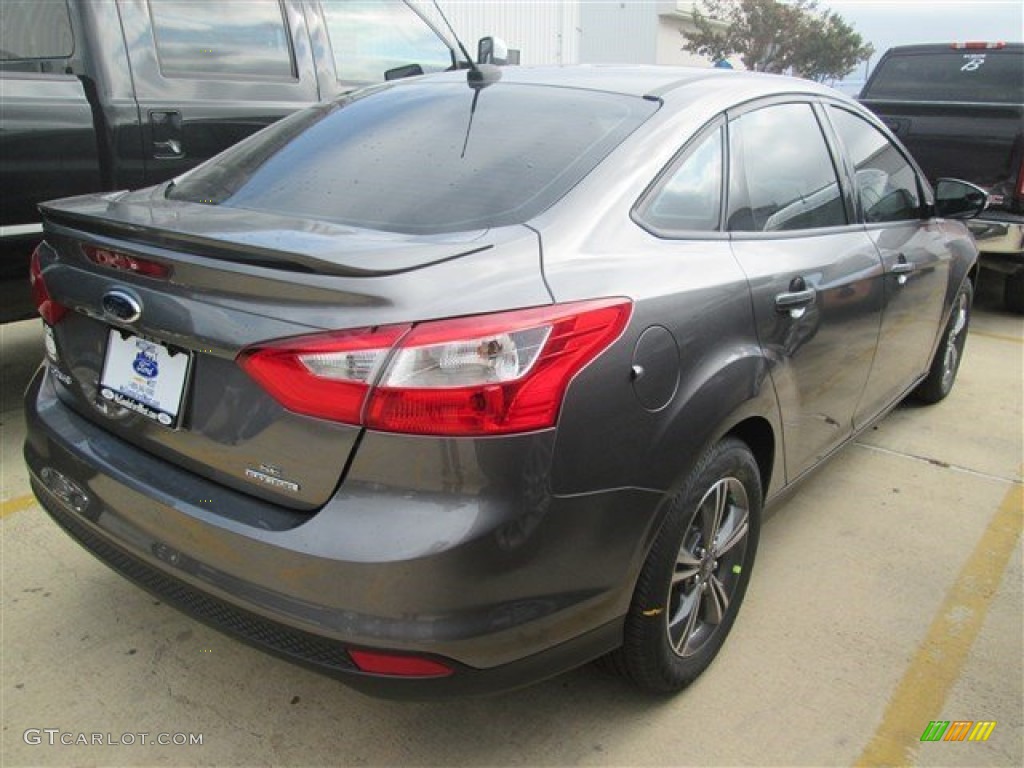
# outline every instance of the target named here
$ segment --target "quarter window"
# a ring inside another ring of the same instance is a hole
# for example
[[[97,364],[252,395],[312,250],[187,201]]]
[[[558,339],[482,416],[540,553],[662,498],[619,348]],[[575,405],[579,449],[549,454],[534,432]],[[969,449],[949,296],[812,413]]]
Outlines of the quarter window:
[[[730,123],[730,143],[731,161],[729,229],[733,231],[767,232],[829,227],[847,224],[846,210],[831,157],[819,124],[810,105],[793,103],[767,107],[744,114]]]
[[[829,114],[855,168],[857,191],[866,222],[871,223],[920,219],[921,207],[917,176],[914,170],[895,146],[877,129],[861,118],[841,109],[829,107]]]
[[[660,185],[643,204],[639,216],[641,222],[657,233],[688,232],[713,232],[719,230],[720,224],[723,166],[723,150],[722,129],[717,129],[684,154]]]
[[[295,75],[288,30],[279,0],[208,0],[198,3],[193,0],[149,0],[161,72],[168,77],[201,77],[293,79]]]
[[[382,81],[386,71],[405,65],[419,64],[425,73],[447,70],[453,65],[451,51],[421,17],[401,0],[321,0],[339,81],[361,83]]]

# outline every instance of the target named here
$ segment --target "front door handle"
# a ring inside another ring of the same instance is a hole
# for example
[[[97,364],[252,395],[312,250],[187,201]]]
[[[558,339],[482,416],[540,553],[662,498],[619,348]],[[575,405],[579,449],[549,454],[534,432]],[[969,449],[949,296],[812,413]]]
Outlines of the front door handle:
[[[788,313],[792,319],[798,319],[804,315],[808,307],[814,303],[817,292],[812,288],[807,288],[804,279],[796,276],[791,282],[788,291],[776,295],[775,300],[776,311]]]

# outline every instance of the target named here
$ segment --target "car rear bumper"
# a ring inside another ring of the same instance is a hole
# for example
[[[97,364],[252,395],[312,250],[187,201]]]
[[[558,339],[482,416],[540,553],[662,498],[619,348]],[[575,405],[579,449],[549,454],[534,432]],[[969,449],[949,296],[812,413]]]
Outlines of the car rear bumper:
[[[26,398],[27,437],[25,451],[34,491],[51,517],[94,555],[162,600],[227,633],[277,655],[333,675],[370,694],[413,698],[488,692],[530,683],[575,667],[617,646],[636,573],[653,532],[660,493],[623,489],[568,498],[523,493],[520,489],[424,492],[411,479],[403,489],[358,478],[368,470],[353,465],[344,486],[322,510],[311,515],[284,510],[214,484],[130,446],[66,407],[57,397],[44,366],[31,383]],[[366,674],[357,668],[348,651],[354,648],[408,653],[441,660],[455,671],[449,677],[410,679]],[[512,448],[532,453],[549,441],[536,435]],[[419,447],[437,455],[440,441],[428,441]]]

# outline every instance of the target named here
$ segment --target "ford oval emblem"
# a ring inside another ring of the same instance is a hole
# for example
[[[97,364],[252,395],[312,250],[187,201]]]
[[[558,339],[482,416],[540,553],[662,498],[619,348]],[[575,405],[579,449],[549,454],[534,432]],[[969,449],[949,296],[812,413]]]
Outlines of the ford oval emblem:
[[[102,308],[105,314],[118,321],[126,323],[133,323],[138,320],[141,315],[142,307],[138,300],[126,292],[114,289],[107,292],[102,299]]]

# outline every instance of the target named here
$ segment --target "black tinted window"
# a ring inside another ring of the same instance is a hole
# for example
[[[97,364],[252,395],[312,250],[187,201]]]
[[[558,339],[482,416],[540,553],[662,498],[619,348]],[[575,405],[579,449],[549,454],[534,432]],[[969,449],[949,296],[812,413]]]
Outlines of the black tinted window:
[[[314,107],[268,129],[180,179],[169,195],[173,198],[322,219],[349,225],[407,233],[439,233],[523,223],[559,199],[658,107],[654,102],[606,93],[499,83],[474,92],[460,72],[447,83],[424,83],[375,88],[338,102]]]
[[[67,6],[64,0],[3,0],[0,4],[0,60],[9,60],[70,57],[73,52],[73,35]]]
[[[161,71],[165,76],[192,77],[225,77],[294,78],[294,70],[288,32],[279,0],[203,0],[149,0]]]
[[[920,200],[916,173],[898,150],[881,132],[864,120],[844,110],[829,107],[830,116],[855,168],[857,190],[866,222],[882,222],[918,219],[920,215]]]
[[[642,222],[658,233],[713,231],[719,230],[721,210],[723,152],[722,129],[714,131],[682,156],[651,195],[644,201],[639,215]]]
[[[424,21],[407,5],[399,0],[321,0],[339,80],[350,82],[378,82],[384,80],[384,73],[391,69],[410,64],[419,64],[424,72],[441,71],[452,66],[451,51]]]
[[[951,50],[943,52],[895,55],[885,59],[880,65],[863,97],[874,99],[1011,103],[1024,103],[1024,54],[1019,51],[967,51]]]
[[[761,109],[742,115],[730,124],[731,167],[729,228],[733,231],[780,231],[837,226],[847,223],[846,212],[832,161],[819,125],[809,104],[785,104]]]

